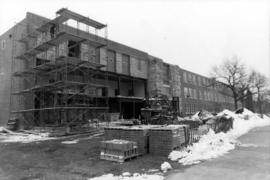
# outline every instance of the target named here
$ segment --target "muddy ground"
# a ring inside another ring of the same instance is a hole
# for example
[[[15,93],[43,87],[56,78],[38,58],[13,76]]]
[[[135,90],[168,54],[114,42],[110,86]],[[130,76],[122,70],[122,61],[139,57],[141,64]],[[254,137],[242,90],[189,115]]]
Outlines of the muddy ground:
[[[85,134],[77,144],[62,144],[61,141],[68,140],[78,139],[78,137],[58,140],[52,140],[28,143],[0,143],[0,179],[3,180],[58,180],[84,180],[91,177],[100,176],[104,174],[111,173],[118,175],[124,172],[136,173],[146,173],[151,169],[160,169],[161,163],[168,160],[167,157],[163,157],[147,155],[142,156],[122,164],[99,159],[100,148],[99,147],[100,141],[104,139],[102,135],[91,139],[85,139]],[[173,167],[179,166],[176,162]]]

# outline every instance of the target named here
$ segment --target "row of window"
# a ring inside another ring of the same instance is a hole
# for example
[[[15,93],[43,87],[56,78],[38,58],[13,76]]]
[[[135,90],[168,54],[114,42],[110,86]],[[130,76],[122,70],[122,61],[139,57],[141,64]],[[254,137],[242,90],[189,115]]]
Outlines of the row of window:
[[[228,93],[231,93],[229,89],[223,84],[219,82],[217,82],[213,79],[211,79],[196,75],[192,73],[187,72],[183,72],[183,81],[186,83],[192,84],[198,86],[203,86],[212,89]]]
[[[125,54],[122,54],[122,72],[125,74],[129,74],[130,72],[130,59],[131,59],[129,55]],[[112,66],[112,70],[115,71],[116,69],[116,52],[111,50],[109,50],[108,53],[108,67]],[[141,71],[142,69],[142,60],[138,59],[136,59],[137,64],[136,67],[137,65],[137,70]]]
[[[190,88],[184,87],[184,97],[186,98],[202,100],[208,101],[219,102],[231,103],[233,102],[233,98],[216,92],[210,91],[197,90],[193,88]]]
[[[186,103],[184,104],[183,105],[183,112],[187,114],[194,114],[194,113],[199,111],[203,109],[208,111],[211,112],[216,112],[220,111],[225,108],[228,109],[233,109],[232,105],[223,106],[225,105],[219,106],[208,104],[198,104],[190,103]]]
[[[195,75],[196,74],[185,72],[183,72],[183,79],[185,83],[188,83],[201,86],[210,86],[212,83],[210,79]]]

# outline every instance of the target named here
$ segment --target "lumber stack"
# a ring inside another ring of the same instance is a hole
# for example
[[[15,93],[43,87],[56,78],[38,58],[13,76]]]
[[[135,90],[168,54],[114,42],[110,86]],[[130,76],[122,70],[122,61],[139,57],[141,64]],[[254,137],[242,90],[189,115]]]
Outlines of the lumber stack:
[[[136,142],[118,139],[114,139],[112,140],[102,141],[101,144],[101,149],[100,158],[106,160],[118,162],[122,162],[121,163],[127,160],[138,156],[137,144]]]
[[[189,139],[188,126],[186,125],[170,125],[172,126],[168,126],[153,128],[151,128],[149,132],[149,148],[150,154],[159,155],[166,155],[166,156],[173,150],[179,149],[186,145],[187,144]]]

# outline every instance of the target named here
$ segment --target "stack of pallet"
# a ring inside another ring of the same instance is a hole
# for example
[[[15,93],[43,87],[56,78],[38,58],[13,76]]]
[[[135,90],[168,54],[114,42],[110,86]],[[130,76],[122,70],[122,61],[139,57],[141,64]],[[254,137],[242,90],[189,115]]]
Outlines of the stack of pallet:
[[[143,126],[139,127],[140,126],[130,127],[119,126],[117,127],[108,127],[104,128],[104,136],[106,140],[117,139],[121,139],[125,140],[132,141],[136,142],[138,146],[138,153],[141,155],[148,153],[149,139],[149,137],[148,132],[150,127]]]
[[[188,132],[188,125],[171,125],[167,126],[154,128],[151,128],[149,132],[149,148],[150,154],[159,155],[166,155],[166,156],[173,150],[179,149],[186,145],[188,142],[189,135]]]
[[[100,158],[106,160],[118,162],[122,162],[121,163],[127,160],[138,156],[137,144],[136,142],[123,140],[117,139],[112,139],[114,140],[102,141],[101,144],[101,149]]]

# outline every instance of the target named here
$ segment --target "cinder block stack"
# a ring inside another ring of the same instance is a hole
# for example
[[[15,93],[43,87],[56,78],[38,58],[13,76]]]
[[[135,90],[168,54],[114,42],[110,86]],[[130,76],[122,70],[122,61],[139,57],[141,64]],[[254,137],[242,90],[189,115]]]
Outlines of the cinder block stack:
[[[151,128],[149,132],[149,148],[150,154],[159,155],[163,155],[167,156],[173,150],[179,149],[187,144],[189,135],[188,134],[188,126],[186,125],[170,125],[172,126],[167,126],[155,128]]]
[[[137,144],[136,142],[123,140],[117,139],[112,139],[114,140],[102,141],[101,144],[101,149],[100,158],[106,160],[119,162],[123,162],[128,159],[138,156]]]

